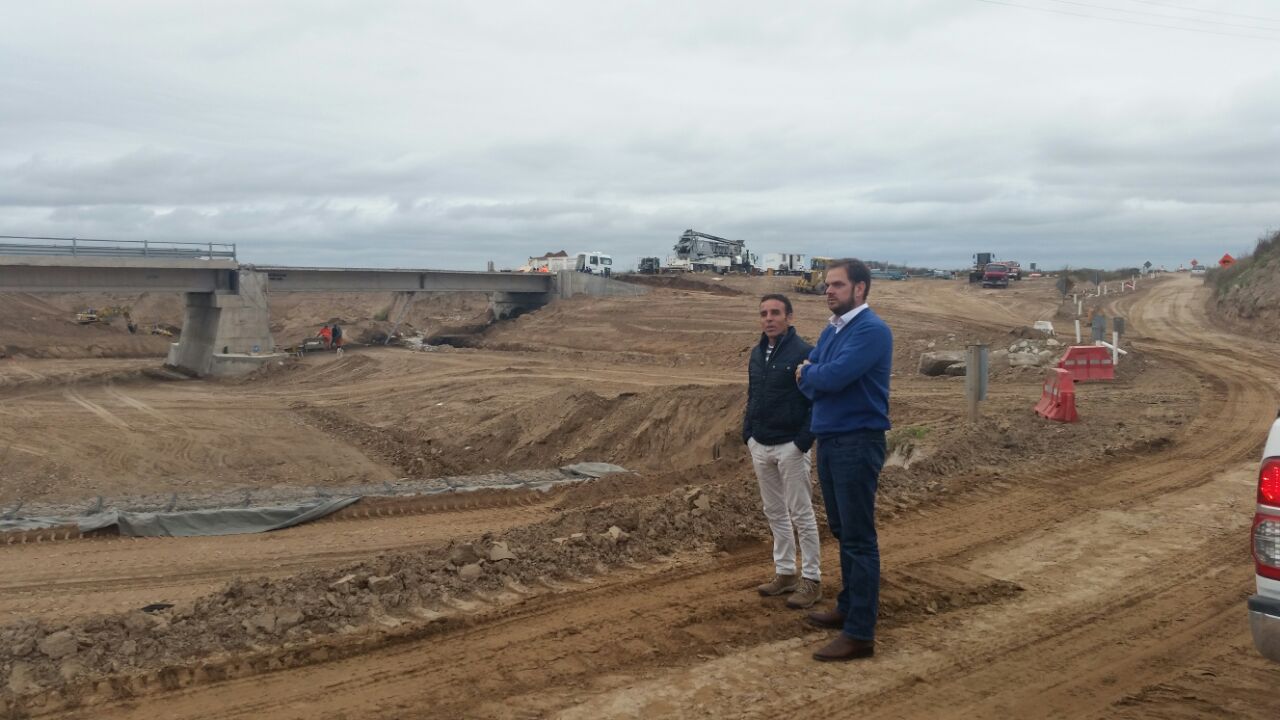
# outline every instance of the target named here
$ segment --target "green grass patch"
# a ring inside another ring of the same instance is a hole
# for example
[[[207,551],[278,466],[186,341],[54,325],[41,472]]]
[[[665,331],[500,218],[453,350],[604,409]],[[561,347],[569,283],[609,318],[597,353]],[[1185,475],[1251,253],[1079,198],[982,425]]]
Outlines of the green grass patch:
[[[906,426],[891,429],[886,437],[886,451],[891,454],[900,448],[907,449],[926,437],[931,433],[932,428],[924,426]]]

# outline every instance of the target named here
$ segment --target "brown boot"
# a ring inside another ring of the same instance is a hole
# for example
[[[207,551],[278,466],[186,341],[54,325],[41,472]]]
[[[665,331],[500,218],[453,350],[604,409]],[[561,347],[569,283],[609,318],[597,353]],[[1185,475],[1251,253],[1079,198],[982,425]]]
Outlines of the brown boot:
[[[839,662],[872,657],[874,653],[874,641],[858,640],[841,633],[828,644],[813,654],[815,660],[826,662]]]
[[[757,591],[761,596],[771,597],[793,592],[796,588],[797,584],[797,575],[788,575],[776,574],[772,581],[758,586]]]
[[[826,629],[843,629],[845,619],[845,615],[834,609],[832,610],[811,612],[807,614],[806,619],[809,623],[818,627]]]
[[[795,609],[805,609],[810,607],[821,599],[821,587],[819,581],[801,577],[796,590],[790,595],[786,603],[787,607]]]

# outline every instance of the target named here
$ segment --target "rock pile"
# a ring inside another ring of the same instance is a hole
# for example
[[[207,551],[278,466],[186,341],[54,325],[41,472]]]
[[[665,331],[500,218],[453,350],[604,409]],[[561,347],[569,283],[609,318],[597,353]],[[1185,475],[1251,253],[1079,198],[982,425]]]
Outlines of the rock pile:
[[[1051,337],[1020,339],[1006,348],[998,348],[990,351],[989,359],[991,371],[996,371],[1008,368],[1039,368],[1055,366],[1064,351],[1065,344]],[[918,368],[920,373],[927,376],[962,376],[966,374],[966,363],[965,352],[961,350],[936,350],[922,353]]]
[[[1054,338],[1043,339],[1022,339],[1010,345],[1008,349],[999,349],[991,353],[991,362],[993,366],[1007,366],[1011,368],[1028,367],[1034,368],[1049,367],[1056,364],[1062,353],[1063,344]]]

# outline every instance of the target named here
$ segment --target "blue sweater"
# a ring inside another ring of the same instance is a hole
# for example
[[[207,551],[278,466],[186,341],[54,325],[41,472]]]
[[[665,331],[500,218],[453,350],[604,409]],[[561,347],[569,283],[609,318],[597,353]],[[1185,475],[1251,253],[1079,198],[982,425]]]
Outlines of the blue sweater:
[[[838,333],[829,325],[822,333],[809,358],[812,364],[804,368],[799,385],[801,392],[813,401],[811,432],[819,438],[860,430],[887,430],[891,427],[889,419],[889,394],[893,337],[888,325],[868,308],[857,314],[853,320]]]

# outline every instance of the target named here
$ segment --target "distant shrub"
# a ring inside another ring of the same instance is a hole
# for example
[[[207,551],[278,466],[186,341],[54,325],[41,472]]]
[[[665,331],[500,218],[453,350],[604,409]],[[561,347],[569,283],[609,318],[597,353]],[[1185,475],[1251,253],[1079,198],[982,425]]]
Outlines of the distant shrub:
[[[1213,267],[1206,272],[1205,282],[1213,287],[1219,298],[1226,296],[1233,288],[1245,287],[1260,279],[1271,275],[1262,271],[1280,261],[1280,230],[1270,231],[1259,238],[1253,252],[1236,258],[1236,262],[1228,267]]]

